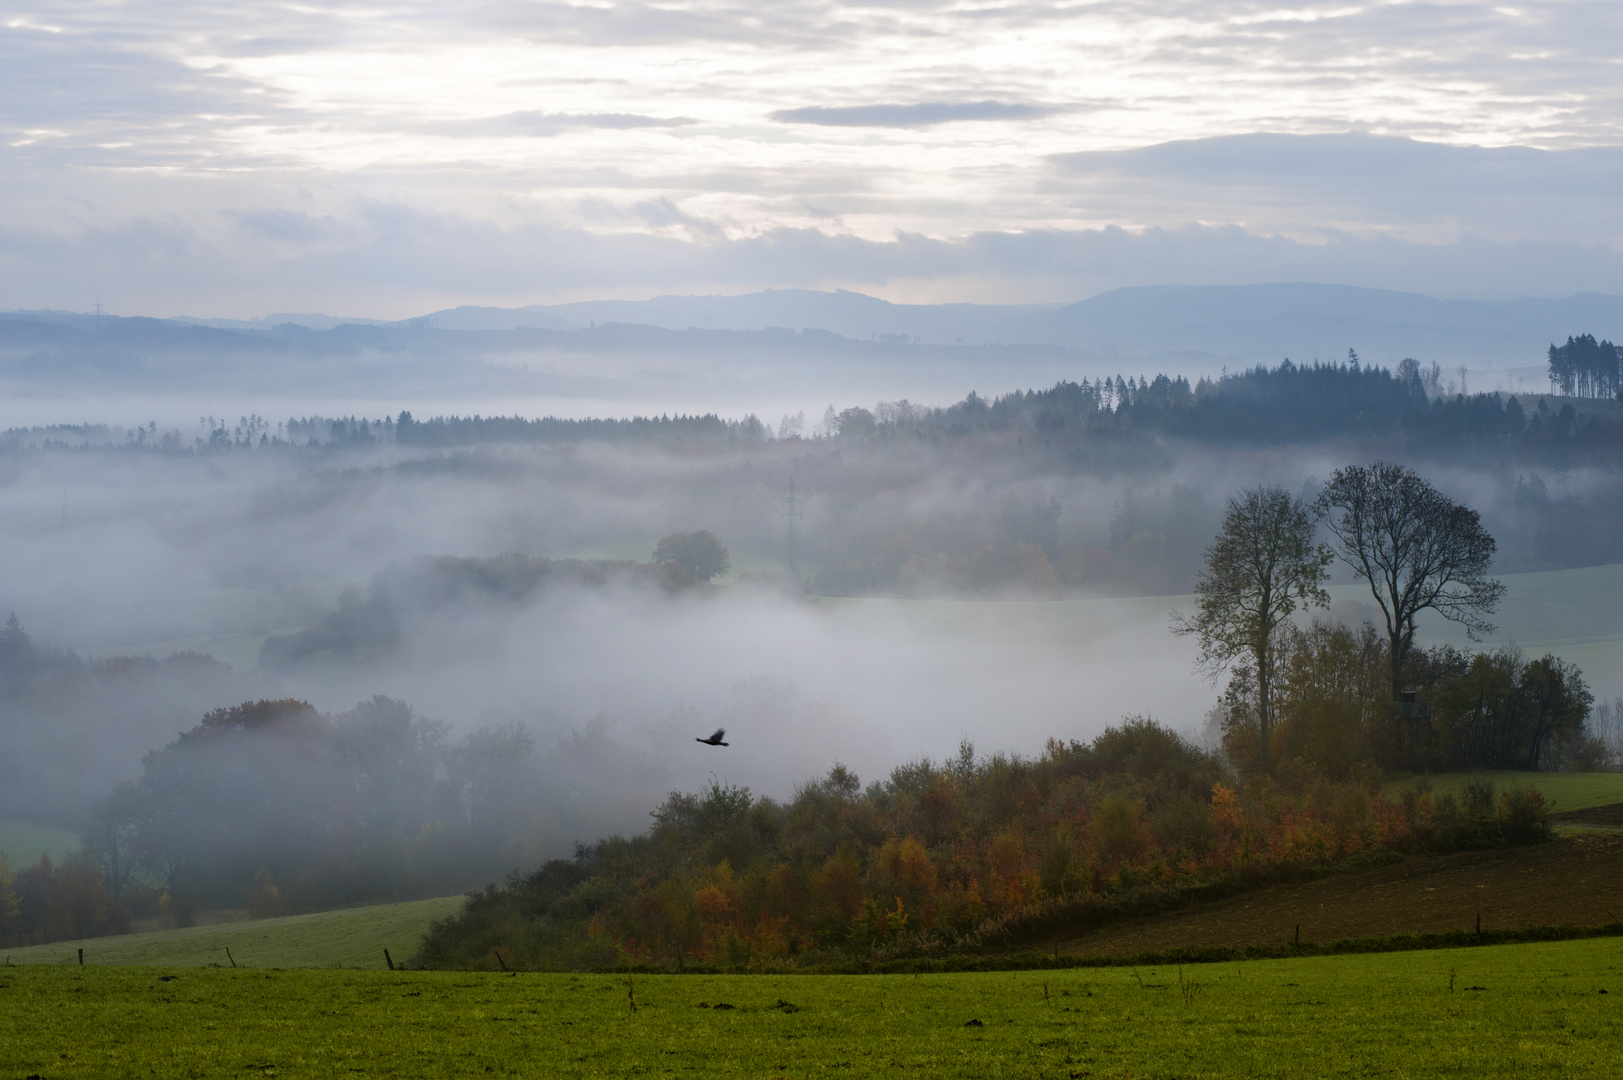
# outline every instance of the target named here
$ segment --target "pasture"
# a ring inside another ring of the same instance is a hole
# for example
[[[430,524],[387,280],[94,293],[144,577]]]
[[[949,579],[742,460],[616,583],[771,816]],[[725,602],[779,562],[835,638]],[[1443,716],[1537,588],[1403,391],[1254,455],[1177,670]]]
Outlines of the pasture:
[[[49,855],[53,862],[60,862],[79,849],[81,845],[78,835],[66,829],[9,819],[0,819],[0,855],[5,857],[12,870],[19,870],[38,862],[42,855]]]
[[[384,968],[383,948],[399,963],[414,953],[430,923],[459,909],[462,896],[333,910],[312,914],[227,922],[10,949],[6,958],[10,964],[76,964],[79,949],[84,949],[86,965],[190,967],[242,965],[250,967],[311,968]]]
[[[1153,968],[910,976],[660,976],[46,967],[0,968],[0,1040],[14,1076],[84,1077],[167,1076],[561,1076],[852,1077],[901,1071],[942,1077],[1336,1077],[1384,1073],[1470,1077],[1616,1076],[1623,1053],[1623,944],[1614,938],[1559,943]]]
[[[1475,780],[1488,780],[1499,791],[1514,787],[1536,789],[1542,793],[1550,810],[1557,813],[1623,803],[1623,773],[1534,773],[1522,771],[1485,771],[1487,772],[1434,774],[1428,777],[1434,795],[1453,793],[1457,798],[1467,784]],[[1404,791],[1414,785],[1415,777],[1410,776],[1388,782],[1381,793],[1388,800],[1399,801]]]

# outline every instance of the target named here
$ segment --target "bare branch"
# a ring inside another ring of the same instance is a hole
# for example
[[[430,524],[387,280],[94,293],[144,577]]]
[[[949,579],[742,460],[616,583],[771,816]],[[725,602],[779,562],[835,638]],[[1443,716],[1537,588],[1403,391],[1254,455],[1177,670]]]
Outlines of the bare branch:
[[[1392,692],[1398,694],[1403,661],[1413,641],[1417,615],[1428,609],[1463,626],[1472,641],[1494,631],[1489,620],[1503,594],[1504,586],[1487,574],[1497,544],[1481,525],[1477,512],[1450,500],[1413,471],[1392,462],[1338,469],[1314,506],[1318,517],[1335,540],[1336,554],[1370,585],[1371,592],[1383,615],[1390,645]]]

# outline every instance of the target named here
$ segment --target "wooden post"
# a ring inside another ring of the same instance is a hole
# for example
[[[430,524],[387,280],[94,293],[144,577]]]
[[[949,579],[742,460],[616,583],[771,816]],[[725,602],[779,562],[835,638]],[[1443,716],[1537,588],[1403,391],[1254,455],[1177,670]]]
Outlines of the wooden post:
[[[383,951],[388,969],[389,971],[394,971],[395,967],[392,962],[388,948],[384,948]]]
[[[1293,947],[1299,948],[1300,944],[1300,924],[1296,924],[1294,936]]]
[[[1479,936],[1481,932],[1481,913],[1478,911],[1476,918],[1476,932]]]
[[[501,967],[504,972],[509,970],[500,952],[500,947],[496,947],[493,951],[495,954]]]
[[[84,966],[84,951],[81,947],[78,951],[78,962],[80,966]]]
[[[228,947],[225,949],[228,959],[230,962],[232,969],[237,967]]]

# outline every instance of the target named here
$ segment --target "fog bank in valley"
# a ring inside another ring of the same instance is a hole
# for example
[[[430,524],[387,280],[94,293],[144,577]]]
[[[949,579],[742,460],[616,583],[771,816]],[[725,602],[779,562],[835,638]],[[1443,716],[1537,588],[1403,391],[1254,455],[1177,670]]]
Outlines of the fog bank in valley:
[[[4,816],[81,826],[118,783],[142,777],[144,759],[216,710],[259,699],[302,699],[317,709],[291,727],[342,755],[410,736],[418,774],[433,778],[422,828],[452,809],[487,854],[443,875],[498,873],[613,832],[638,833],[663,793],[725,780],[780,799],[839,761],[869,782],[918,757],[954,758],[967,741],[981,753],[1039,754],[1049,738],[1086,741],[1127,715],[1146,715],[1202,739],[1219,690],[1194,670],[1193,644],[1168,632],[1169,615],[1193,586],[1230,494],[1266,482],[1310,498],[1336,467],[1382,453],[1404,458],[1481,514],[1499,542],[1498,571],[1554,570],[1619,562],[1611,405],[1457,398],[1348,367],[1318,374],[1289,371],[1200,387],[1203,423],[1239,423],[1245,437],[1168,426],[1198,399],[1187,380],[1105,381],[992,402],[974,395],[943,411],[895,401],[772,418],[662,417],[633,422],[426,421],[409,417],[210,421],[187,433],[88,426],[11,431],[0,455],[0,556],[8,570],[0,601],[33,651],[6,654]],[[1397,399],[1416,435],[1259,436],[1258,423],[1316,424],[1293,409],[1248,414],[1245,394],[1300,379],[1338,379]],[[649,562],[660,537],[705,529],[730,548],[731,571],[712,583],[674,578]],[[1375,613],[1341,567],[1331,617],[1357,622]],[[1501,640],[1557,641],[1558,617],[1507,625]],[[1432,435],[1463,418],[1472,453]],[[1589,665],[1595,691],[1611,694],[1614,665]],[[789,577],[791,486],[796,561],[802,588]],[[1242,404],[1231,422],[1219,411],[1221,392]],[[721,726],[728,748],[694,742]]]

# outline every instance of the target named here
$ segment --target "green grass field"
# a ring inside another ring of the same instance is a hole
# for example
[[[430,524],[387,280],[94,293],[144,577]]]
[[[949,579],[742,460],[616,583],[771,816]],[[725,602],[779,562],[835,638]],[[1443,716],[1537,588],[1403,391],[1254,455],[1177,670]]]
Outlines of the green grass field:
[[[1584,809],[1623,802],[1623,773],[1536,773],[1516,771],[1490,771],[1477,773],[1436,774],[1429,777],[1434,793],[1452,792],[1458,795],[1467,783],[1475,779],[1484,778],[1492,781],[1497,789],[1503,790],[1508,787],[1538,788],[1555,812]],[[1411,776],[1389,782],[1382,791],[1387,799],[1399,799],[1404,790],[1412,786],[1415,778]]]
[[[1623,607],[1616,600],[1623,592],[1623,563],[1604,566],[1501,576],[1507,592],[1493,620],[1499,629],[1479,646],[1470,642],[1462,628],[1430,613],[1421,619],[1417,642],[1422,645],[1451,644],[1462,649],[1516,645],[1530,658],[1549,652],[1580,666],[1590,687],[1600,696],[1623,692]],[[1367,601],[1367,592],[1361,597],[1348,585],[1331,588],[1332,596],[1345,595]]]
[[[12,870],[18,870],[38,862],[41,855],[49,855],[54,862],[59,862],[80,848],[80,838],[70,830],[7,819],[0,819],[0,854],[4,854]]]
[[[1372,1075],[1482,1077],[1617,1077],[1623,1060],[1623,944],[1616,938],[1561,943],[1160,968],[915,976],[647,976],[569,975],[26,967],[0,970],[0,1046],[15,1077],[241,1076],[320,1077],[568,1076],[845,1077],[898,1073],[937,1077],[1331,1077]]]
[[[8,950],[7,957],[12,964],[77,964],[77,951],[84,948],[86,965],[137,965],[182,968],[229,964],[225,949],[238,964],[248,967],[311,968],[383,968],[385,947],[398,964],[413,954],[430,923],[459,909],[461,896],[290,916],[64,942]]]

